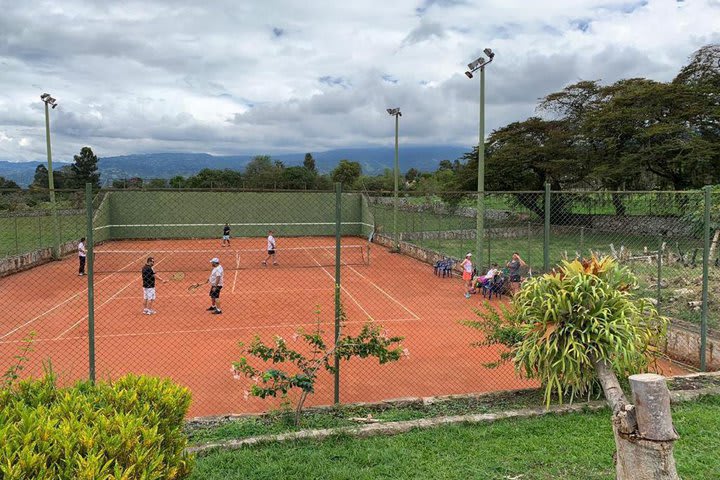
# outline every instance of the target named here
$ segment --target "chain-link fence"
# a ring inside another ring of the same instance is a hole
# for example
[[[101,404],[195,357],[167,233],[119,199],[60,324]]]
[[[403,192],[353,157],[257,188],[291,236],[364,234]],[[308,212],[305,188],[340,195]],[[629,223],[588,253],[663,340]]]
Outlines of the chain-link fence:
[[[256,335],[266,343],[281,335],[290,347],[310,356],[313,352],[296,333],[319,330],[329,346],[334,342],[336,322],[342,321],[342,333],[356,335],[367,321],[381,326],[387,336],[401,336],[406,355],[398,361],[380,365],[372,358],[341,361],[337,386],[331,374],[321,374],[309,404],[343,403],[512,389],[534,385],[518,377],[510,365],[490,370],[482,365],[497,359],[498,349],[473,346],[480,334],[459,322],[473,317],[483,298],[479,293],[466,299],[458,261],[470,251],[480,277],[493,263],[506,274],[524,279],[578,256],[611,255],[636,272],[644,294],[656,299],[663,314],[700,326],[705,310],[711,329],[719,322],[713,305],[718,293],[717,239],[710,239],[712,259],[704,263],[705,199],[704,192],[571,193],[549,192],[486,192],[480,199],[475,192],[447,193],[439,196],[403,194],[396,204],[393,196],[356,193],[297,191],[254,192],[250,191],[108,190],[85,198],[86,208],[46,215],[3,216],[3,250],[0,346],[0,368],[4,371],[16,362],[26,339],[33,336],[25,373],[40,374],[42,361],[49,359],[61,379],[114,378],[128,372],[168,376],[193,390],[192,416],[276,409],[283,402],[246,398],[248,381],[235,379],[230,364],[241,356],[239,342],[250,343]],[[61,262],[38,250],[56,242],[37,239],[39,232],[51,232],[60,218],[62,235],[57,237]],[[217,263],[224,268],[219,298],[211,298],[211,272]],[[82,273],[77,241],[86,236],[87,264]],[[32,219],[29,232],[14,227],[15,218]],[[482,236],[478,237],[477,206],[483,207]],[[711,234],[717,236],[718,207],[714,207]],[[709,279],[709,300],[703,303],[703,278]],[[155,271],[155,285],[147,271],[148,265]]]

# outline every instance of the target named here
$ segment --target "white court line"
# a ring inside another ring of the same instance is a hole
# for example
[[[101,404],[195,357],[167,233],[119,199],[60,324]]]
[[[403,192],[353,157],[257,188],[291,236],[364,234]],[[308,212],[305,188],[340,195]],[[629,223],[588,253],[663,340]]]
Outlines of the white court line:
[[[395,298],[372,281],[360,273],[354,268],[350,266],[347,267],[354,272],[359,276],[365,280],[382,293],[389,299],[397,304],[401,307],[416,319],[421,319],[417,315]]]
[[[243,290],[239,291],[239,295],[262,294],[272,294],[295,293],[313,292],[314,291],[329,292],[330,288],[316,288],[312,289],[304,288],[300,288],[296,289],[278,289],[256,290]],[[162,294],[162,298],[185,298],[198,296],[196,294],[186,293],[181,293],[179,294]],[[134,299],[138,297],[129,295],[125,296],[116,297],[115,300]]]
[[[121,293],[130,286],[136,283],[136,279],[134,279],[122,288],[115,294],[109,298],[101,304],[95,307],[95,312],[97,310],[111,301],[119,294]],[[67,329],[54,338],[54,340],[58,340],[62,338],[65,334],[72,330],[78,325],[88,319],[88,315],[86,315],[80,319]]]
[[[1,340],[14,333],[20,329],[24,327],[33,323],[39,319],[52,312],[61,306],[69,302],[79,296],[87,292],[87,287],[84,290],[75,294],[66,300],[56,305],[50,309],[42,313],[23,324],[17,327],[4,335],[0,336],[0,340]],[[96,285],[99,284],[115,275],[117,273],[124,273],[122,272],[117,272],[112,274],[111,274],[96,283]],[[123,269],[131,265],[138,260],[142,259],[144,255],[132,261],[123,267]]]
[[[95,307],[95,311],[105,305],[111,301],[131,285],[135,283],[137,279],[133,279],[133,280],[123,287],[117,292],[101,304]],[[61,339],[66,333],[73,329],[78,325],[84,321],[88,319],[89,315],[85,315],[85,316],[76,322],[71,326],[53,339],[56,340]],[[157,262],[157,264],[161,263],[164,259]]]
[[[288,328],[295,328],[309,326],[317,326],[316,322],[309,322],[307,323],[242,326],[221,328],[174,330],[150,332],[123,333],[96,335],[95,339],[110,338],[141,337],[164,336],[182,334],[190,334],[207,333],[267,329]],[[87,336],[74,336],[76,337],[52,338],[37,338],[33,339],[33,343],[66,341],[87,339]],[[378,320],[384,324],[391,323],[411,323],[419,320],[412,318],[399,319]],[[10,341],[0,341],[0,345],[9,344],[22,344],[24,340],[14,340]],[[347,325],[363,325],[367,322],[363,320],[356,321],[348,321],[343,324]],[[334,321],[320,322],[321,325],[330,327],[334,325]]]
[[[354,297],[345,287],[341,285],[341,290],[345,292],[350,298],[367,316],[372,322],[376,322],[374,318]],[[310,256],[313,260],[331,279],[335,283],[335,277],[329,273],[325,267],[323,267],[310,253]]]
[[[238,252],[236,251],[235,255],[236,257],[236,268],[231,293],[234,293],[238,274],[240,266],[240,257]]]

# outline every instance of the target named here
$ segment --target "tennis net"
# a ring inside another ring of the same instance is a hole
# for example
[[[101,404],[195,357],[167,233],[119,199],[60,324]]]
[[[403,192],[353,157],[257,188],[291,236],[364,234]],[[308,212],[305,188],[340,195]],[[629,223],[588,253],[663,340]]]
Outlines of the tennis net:
[[[93,271],[97,273],[126,272],[138,272],[146,262],[148,257],[153,257],[155,272],[210,271],[210,259],[218,257],[225,270],[260,268],[264,268],[263,262],[267,256],[267,251],[260,249],[226,249],[218,250],[201,249],[197,250],[94,250]],[[336,252],[334,246],[314,246],[310,247],[296,247],[277,250],[275,260],[280,267],[295,268],[330,267],[336,265]],[[362,245],[345,245],[340,247],[340,265],[370,265],[370,247]]]

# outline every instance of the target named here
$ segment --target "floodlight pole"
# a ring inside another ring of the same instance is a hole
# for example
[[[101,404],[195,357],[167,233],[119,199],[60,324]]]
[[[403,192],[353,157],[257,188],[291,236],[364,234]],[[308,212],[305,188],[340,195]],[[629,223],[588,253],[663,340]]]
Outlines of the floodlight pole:
[[[485,124],[485,67],[494,60],[495,53],[487,47],[484,52],[488,59],[482,56],[467,66],[470,69],[464,73],[472,80],[474,71],[480,70],[480,90],[479,123],[478,154],[477,202],[476,213],[476,252],[478,265],[482,262],[483,254],[485,204],[484,200],[485,192],[484,184],[485,168],[484,136]]]
[[[47,100],[53,98],[48,95],[41,97],[43,101],[45,109],[46,142],[47,148],[48,174],[48,182],[49,194],[53,219],[53,237],[52,250],[53,258],[60,259],[59,234],[57,208],[55,193],[55,189],[52,162],[51,144],[50,137],[49,112],[49,106],[50,102]]]
[[[480,266],[483,258],[484,222],[485,207],[484,200],[484,182],[485,168],[484,141],[485,119],[485,96],[484,92],[485,88],[485,68],[483,64],[480,68],[481,73],[480,78],[480,92],[479,125],[478,158],[478,170],[477,191],[478,193],[476,213],[477,224],[476,225],[476,250],[478,267]]]
[[[398,238],[397,227],[398,196],[398,186],[400,174],[400,164],[398,160],[398,136],[400,125],[400,109],[397,107],[395,115],[395,170],[394,176],[395,178],[395,186],[393,202],[393,234],[395,238],[395,251],[400,251],[400,239]]]

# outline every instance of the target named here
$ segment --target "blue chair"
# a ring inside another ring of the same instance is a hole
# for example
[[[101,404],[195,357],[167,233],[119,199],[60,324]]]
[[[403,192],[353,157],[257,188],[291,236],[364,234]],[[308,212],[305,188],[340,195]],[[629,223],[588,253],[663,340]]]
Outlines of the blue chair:
[[[482,292],[484,298],[492,299],[493,294],[495,294],[496,298],[501,297],[508,287],[509,283],[509,278],[505,276],[500,273],[498,273],[488,282],[483,285]]]
[[[437,261],[434,266],[434,273],[439,276],[446,277],[444,276],[452,277],[452,270],[454,265],[454,261],[449,258]]]

